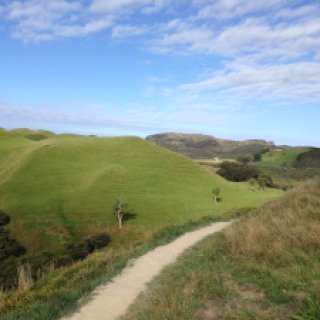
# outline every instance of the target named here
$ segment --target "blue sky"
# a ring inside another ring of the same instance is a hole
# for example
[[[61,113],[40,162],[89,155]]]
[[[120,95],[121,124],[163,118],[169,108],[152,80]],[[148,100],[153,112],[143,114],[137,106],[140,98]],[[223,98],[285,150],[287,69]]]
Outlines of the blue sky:
[[[153,133],[170,131],[204,133],[218,137],[235,139],[262,138],[281,144],[320,146],[320,1],[278,0],[85,0],[80,1],[62,0],[0,0],[0,126],[7,128],[19,127],[42,128],[62,132],[107,135],[136,135],[143,136]]]

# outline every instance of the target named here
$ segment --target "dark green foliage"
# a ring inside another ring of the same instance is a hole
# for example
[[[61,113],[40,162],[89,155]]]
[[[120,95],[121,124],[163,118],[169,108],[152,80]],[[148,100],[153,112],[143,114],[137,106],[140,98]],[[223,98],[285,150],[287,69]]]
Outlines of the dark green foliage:
[[[258,162],[261,161],[262,155],[270,151],[270,148],[265,148],[267,149],[263,149],[253,154],[253,160],[254,162]]]
[[[16,280],[17,264],[18,258],[26,254],[26,249],[15,239],[10,236],[10,231],[2,227],[0,227],[0,287],[9,288],[14,287]],[[6,225],[10,222],[10,216],[1,211],[0,212],[0,226]]]
[[[297,159],[294,165],[297,168],[320,168],[320,148],[314,148],[306,152],[302,153],[297,156]]]
[[[111,241],[111,237],[106,233],[99,233],[97,234],[96,234],[87,238],[86,240],[91,251],[94,251],[95,249],[99,249],[104,247],[108,245]]]
[[[2,211],[0,211],[0,263],[12,256],[17,257],[18,257],[25,254],[26,250],[16,239],[12,238],[11,238],[9,230],[4,229],[2,226],[6,225],[10,223],[10,216]]]
[[[0,227],[3,226],[4,226],[10,223],[10,216],[2,211],[1,209],[0,211]]]
[[[23,136],[26,138],[30,140],[36,141],[40,141],[48,138],[46,137],[48,136],[46,136],[42,134],[34,133],[35,134],[30,134]]]
[[[272,188],[276,187],[274,183],[273,182],[272,178],[266,174],[262,173],[261,173],[258,178],[257,181],[260,188],[264,190],[267,187]]]
[[[239,157],[238,156],[237,161],[243,164],[247,164],[253,161],[253,156],[249,155],[244,155]]]
[[[85,258],[86,257],[95,250],[98,249],[102,248],[108,245],[111,241],[111,237],[106,233],[101,233],[88,237],[80,242],[75,244],[72,244],[67,247],[66,256],[64,256],[62,261],[59,262],[61,263],[65,258],[66,260],[68,255],[70,257],[74,260],[80,260]]]
[[[250,179],[251,178],[258,178],[260,171],[255,167],[248,165],[232,162],[231,162],[226,161],[221,164],[220,169],[216,172],[220,175],[226,179],[230,181],[237,182],[246,181]]]
[[[10,235],[9,231],[2,228],[0,228],[0,261],[3,261],[8,258],[12,256],[18,257],[25,254],[26,253],[26,249],[15,239],[10,237]]]

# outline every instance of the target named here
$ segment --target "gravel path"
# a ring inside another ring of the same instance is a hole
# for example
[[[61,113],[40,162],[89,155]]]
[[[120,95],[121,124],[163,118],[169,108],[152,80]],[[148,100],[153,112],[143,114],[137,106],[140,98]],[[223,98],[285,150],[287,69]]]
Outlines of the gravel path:
[[[185,234],[169,244],[155,248],[144,255],[136,259],[125,268],[122,273],[117,276],[110,282],[103,286],[98,287],[92,296],[92,299],[77,312],[70,317],[63,320],[114,320],[125,314],[128,308],[134,301],[140,293],[146,289],[146,285],[156,276],[160,273],[163,268],[175,262],[178,256],[184,251],[206,237],[220,231],[230,225],[233,222],[219,222]]]

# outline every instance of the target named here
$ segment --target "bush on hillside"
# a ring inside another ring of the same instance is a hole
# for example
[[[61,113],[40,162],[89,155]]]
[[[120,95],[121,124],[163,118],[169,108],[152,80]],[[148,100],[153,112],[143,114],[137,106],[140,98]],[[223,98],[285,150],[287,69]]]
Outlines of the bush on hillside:
[[[91,236],[90,236],[78,243],[69,245],[67,248],[67,253],[66,251],[67,256],[69,256],[74,260],[79,260],[83,259],[89,255],[91,253],[97,249],[103,248],[104,247],[108,245],[111,241],[111,237],[106,233],[98,233],[98,234]]]
[[[1,210],[0,211],[0,227],[3,226],[4,226],[10,223],[10,216]]]
[[[247,164],[253,161],[253,156],[249,155],[244,155],[242,156],[241,156],[236,159],[239,163],[243,164]]]
[[[18,257],[23,255],[26,253],[26,249],[15,239],[10,237],[10,235],[9,231],[2,228],[0,228],[0,261],[3,261],[8,258],[12,256]]]
[[[36,133],[34,134],[30,134],[23,136],[26,138],[33,141],[40,141],[48,138],[46,137],[48,136],[41,134]]]
[[[26,253],[26,249],[15,239],[10,236],[10,231],[2,227],[10,223],[10,216],[2,211],[0,211],[0,263],[12,256],[15,257],[19,257],[25,254]]]
[[[256,179],[259,177],[260,171],[256,168],[252,166],[238,163],[225,161],[226,162],[222,162],[220,168],[217,172],[220,175],[226,179],[230,181],[236,182],[240,182],[249,180],[251,178]]]
[[[314,148],[306,152],[304,152],[298,155],[296,161],[294,165],[297,168],[320,168],[320,148]]]

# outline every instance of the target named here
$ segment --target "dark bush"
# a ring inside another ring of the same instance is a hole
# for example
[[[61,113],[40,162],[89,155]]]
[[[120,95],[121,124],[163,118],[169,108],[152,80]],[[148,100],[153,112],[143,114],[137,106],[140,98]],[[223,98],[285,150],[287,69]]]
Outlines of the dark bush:
[[[256,167],[248,165],[232,162],[224,161],[226,162],[222,162],[220,168],[217,172],[220,175],[226,179],[230,181],[236,182],[240,182],[249,180],[251,178],[257,179],[260,173],[260,172]]]
[[[30,134],[23,136],[26,138],[33,141],[40,141],[48,138],[46,137],[48,136],[42,135],[44,134],[40,134],[34,133],[36,134]]]
[[[254,159],[253,160],[254,162],[258,162],[261,161],[262,155],[270,151],[270,150],[271,149],[268,148],[264,149],[260,151],[255,153],[253,156]]]
[[[26,253],[26,249],[15,239],[11,238],[10,235],[9,231],[2,228],[0,228],[0,261],[3,261],[8,258],[13,256],[18,257],[22,256]]]
[[[2,211],[0,211],[0,262],[13,256],[14,257],[19,257],[25,254],[26,253],[26,249],[15,239],[10,237],[10,232],[1,226],[4,226],[10,223],[10,216]]]
[[[72,244],[67,246],[67,255],[68,255],[74,260],[79,260],[83,259],[89,255],[90,253],[90,249],[88,244],[87,241],[83,241],[81,242],[76,244]]]
[[[86,240],[91,251],[102,248],[108,245],[111,241],[111,237],[106,233],[98,233],[87,238]]]
[[[10,223],[10,216],[2,211],[0,209],[0,227],[3,226],[4,226]]]
[[[302,153],[297,156],[297,158],[295,164],[294,163],[295,168],[320,168],[320,148],[313,148],[308,151]]]
[[[246,164],[247,164],[253,161],[253,157],[250,155],[244,155],[242,156],[241,156],[236,159],[239,163]]]
[[[80,242],[76,244],[72,244],[67,247],[67,253],[66,251],[67,256],[69,255],[74,260],[80,260],[85,258],[86,257],[95,250],[98,249],[102,248],[108,245],[111,241],[111,237],[106,233],[98,233],[98,234],[90,236]]]

